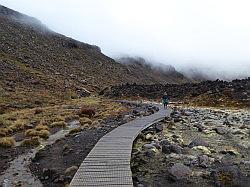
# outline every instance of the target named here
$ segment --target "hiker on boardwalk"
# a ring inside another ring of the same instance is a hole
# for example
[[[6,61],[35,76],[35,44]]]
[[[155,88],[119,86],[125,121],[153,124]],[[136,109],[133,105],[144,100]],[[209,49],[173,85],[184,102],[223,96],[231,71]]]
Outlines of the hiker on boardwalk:
[[[168,93],[164,93],[162,97],[162,101],[164,106],[164,109],[167,109],[167,106],[169,102],[169,98],[167,94]]]

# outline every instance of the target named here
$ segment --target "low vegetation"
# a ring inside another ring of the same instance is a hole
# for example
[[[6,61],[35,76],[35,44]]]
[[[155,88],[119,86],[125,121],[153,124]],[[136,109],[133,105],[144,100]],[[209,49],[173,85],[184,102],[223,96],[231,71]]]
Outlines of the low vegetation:
[[[69,134],[75,134],[81,132],[83,130],[79,127],[77,128],[73,128],[75,129],[70,130]]]
[[[32,137],[24,139],[21,144],[23,146],[29,147],[30,146],[36,146],[40,145],[39,137],[35,136],[36,137]]]
[[[4,137],[10,134],[12,134],[13,130],[12,132],[12,129],[8,128],[0,128],[0,137]]]
[[[8,127],[11,129],[15,132],[22,130],[24,130],[27,126],[27,119],[17,119],[17,120],[13,122],[13,124]]]
[[[82,108],[78,111],[78,115],[81,117],[89,116],[87,117],[92,118],[96,113],[94,109],[93,108],[89,108],[85,106],[81,107]]]
[[[125,107],[118,103],[105,99],[97,97],[87,97],[79,99],[72,99],[61,104],[51,106],[41,107],[37,107],[29,109],[24,109],[6,112],[0,115],[0,138],[8,138],[6,139],[2,139],[3,144],[11,144],[10,148],[14,144],[10,141],[9,137],[13,136],[17,133],[23,134],[26,138],[22,141],[22,145],[29,146],[34,146],[39,145],[39,138],[48,139],[50,135],[58,130],[58,128],[67,128],[69,122],[75,120],[79,120],[81,127],[71,130],[69,134],[74,134],[80,132],[81,128],[90,128],[96,127],[99,125],[99,121],[109,117],[117,115],[121,112],[127,110]],[[9,147],[7,146],[1,146],[2,147]]]
[[[49,127],[46,125],[39,124],[39,125],[35,127],[35,130],[42,131],[40,130],[45,130],[49,131]]]
[[[0,147],[6,148],[13,147],[15,145],[15,141],[13,137],[2,137],[4,138],[0,138]]]
[[[81,125],[83,126],[87,124],[92,124],[92,120],[86,117],[82,118],[79,119],[81,120],[79,120]]]
[[[51,133],[47,130],[43,130],[39,131],[39,135],[38,133],[39,137],[40,137],[44,139],[48,139],[50,134]]]
[[[64,121],[57,121],[59,122],[54,122],[50,124],[50,127],[53,128],[57,127],[64,128],[66,127],[67,123]]]

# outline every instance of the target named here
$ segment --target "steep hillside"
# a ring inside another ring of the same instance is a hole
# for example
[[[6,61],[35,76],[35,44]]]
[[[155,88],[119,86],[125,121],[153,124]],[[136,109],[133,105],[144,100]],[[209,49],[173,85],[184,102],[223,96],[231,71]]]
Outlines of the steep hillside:
[[[2,6],[0,6],[0,101],[0,105],[15,108],[31,107],[47,103],[53,104],[68,98],[82,96],[89,93],[85,91],[96,92],[107,86],[125,83],[136,83],[145,84],[158,83],[160,79],[165,82],[179,83],[187,80],[183,77],[176,80],[167,76],[157,78],[148,75],[148,70],[140,74],[135,71],[130,71],[127,66],[117,62],[101,53],[101,51],[99,47],[83,43],[51,31],[34,18],[22,14]]]
[[[162,64],[153,65],[153,63],[151,63],[140,57],[124,57],[117,59],[117,61],[125,65],[130,73],[136,75],[139,80],[142,76],[147,84],[162,83],[160,84],[175,83],[185,83],[189,80],[180,73],[176,71],[174,67]]]

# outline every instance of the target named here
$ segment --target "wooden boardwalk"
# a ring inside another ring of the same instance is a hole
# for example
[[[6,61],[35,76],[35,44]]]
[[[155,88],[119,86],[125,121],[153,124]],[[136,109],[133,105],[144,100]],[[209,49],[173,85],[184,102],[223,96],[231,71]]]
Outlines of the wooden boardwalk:
[[[70,184],[71,187],[112,187],[132,187],[133,185],[131,168],[130,167],[130,161],[133,142],[136,137],[142,130],[159,121],[169,114],[169,110],[164,110],[161,105],[157,105],[160,110],[156,113],[152,115],[144,117],[139,118],[122,125],[113,130],[101,138],[82,163],[79,168]]]

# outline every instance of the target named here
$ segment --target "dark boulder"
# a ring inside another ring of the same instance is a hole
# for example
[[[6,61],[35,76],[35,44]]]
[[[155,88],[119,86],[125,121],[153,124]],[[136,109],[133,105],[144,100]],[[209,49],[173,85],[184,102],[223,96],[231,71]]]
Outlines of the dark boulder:
[[[208,147],[208,143],[200,137],[196,138],[189,144],[190,149],[191,148],[197,146],[203,146]]]

